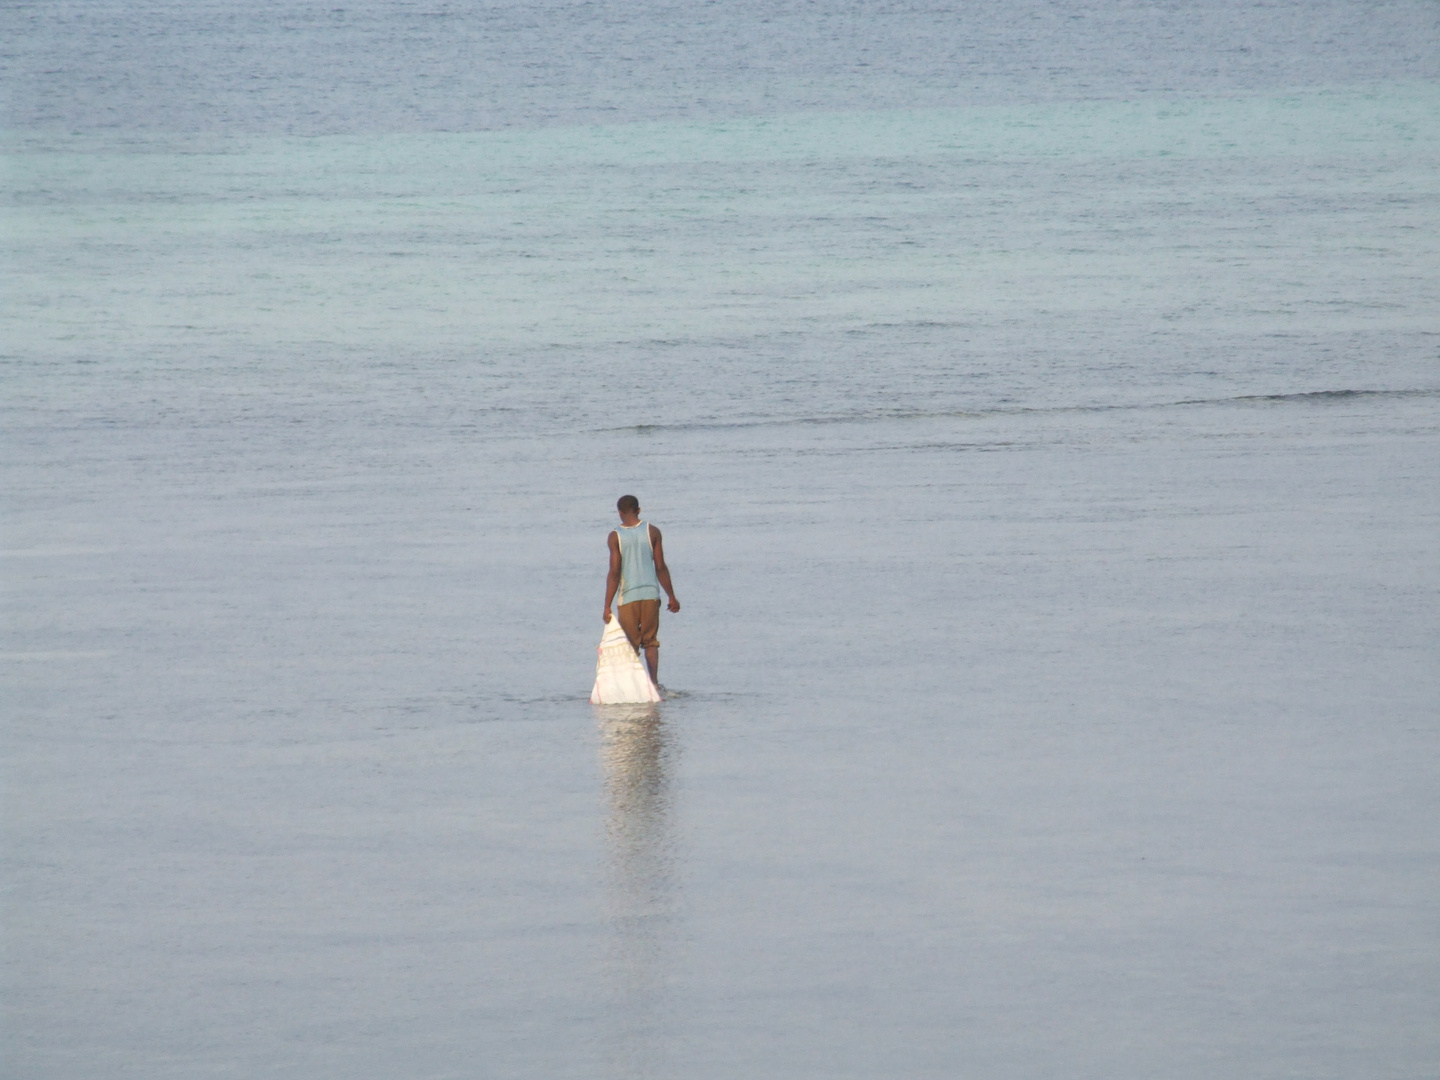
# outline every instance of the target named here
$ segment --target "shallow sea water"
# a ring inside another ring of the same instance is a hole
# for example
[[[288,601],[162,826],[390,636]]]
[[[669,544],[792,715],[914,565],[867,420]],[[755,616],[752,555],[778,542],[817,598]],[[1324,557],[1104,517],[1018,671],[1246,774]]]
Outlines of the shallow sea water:
[[[1440,52],[1434,4],[1072,7],[547,7],[254,9],[111,5],[9,8],[3,308],[5,1058],[20,1077],[1300,1077],[1436,1078],[1440,963],[1440,604]],[[589,706],[613,500],[628,490],[662,529],[684,611],[662,621],[662,706]]]

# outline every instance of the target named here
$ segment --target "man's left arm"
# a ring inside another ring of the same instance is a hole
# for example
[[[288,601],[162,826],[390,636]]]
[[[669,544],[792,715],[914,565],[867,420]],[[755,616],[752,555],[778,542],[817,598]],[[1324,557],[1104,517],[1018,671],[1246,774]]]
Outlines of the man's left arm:
[[[653,555],[657,578],[669,598],[667,607],[672,613],[680,611],[681,605],[675,595],[669,570],[664,558],[661,531],[650,525]]]

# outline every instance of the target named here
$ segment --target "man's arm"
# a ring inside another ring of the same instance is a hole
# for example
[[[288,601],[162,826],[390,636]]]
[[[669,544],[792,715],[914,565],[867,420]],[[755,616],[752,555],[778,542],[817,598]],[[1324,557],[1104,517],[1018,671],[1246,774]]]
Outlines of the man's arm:
[[[663,555],[662,537],[660,531],[652,525],[650,527],[652,548],[657,578],[669,597],[668,610],[672,612],[678,612],[681,606],[674,592],[670,574]]]
[[[620,548],[617,534],[613,530],[608,536],[607,541],[609,552],[609,564],[603,621],[608,624],[612,617],[611,606],[620,583],[622,562]]]

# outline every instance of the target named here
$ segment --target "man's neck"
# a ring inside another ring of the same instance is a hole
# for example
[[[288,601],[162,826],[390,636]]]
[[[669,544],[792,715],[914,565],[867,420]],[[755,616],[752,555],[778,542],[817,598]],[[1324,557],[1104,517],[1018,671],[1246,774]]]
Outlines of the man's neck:
[[[626,528],[633,528],[639,525],[642,519],[637,516],[631,519],[621,518],[621,527]]]

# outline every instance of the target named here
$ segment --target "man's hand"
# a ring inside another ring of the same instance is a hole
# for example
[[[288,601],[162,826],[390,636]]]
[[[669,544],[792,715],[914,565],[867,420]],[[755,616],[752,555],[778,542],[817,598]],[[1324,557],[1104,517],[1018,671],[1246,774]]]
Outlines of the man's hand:
[[[675,613],[680,612],[681,606],[677,598],[672,595],[669,599],[667,607],[670,612]]]
[[[612,614],[611,610],[608,606],[604,611],[603,616],[603,622],[608,624],[612,618]]]

